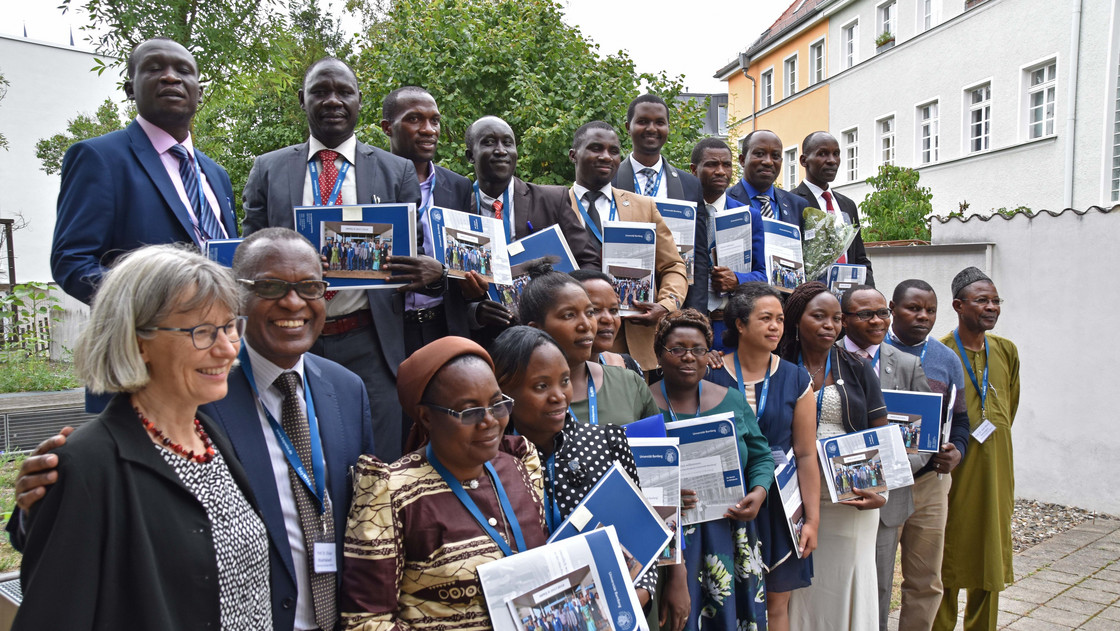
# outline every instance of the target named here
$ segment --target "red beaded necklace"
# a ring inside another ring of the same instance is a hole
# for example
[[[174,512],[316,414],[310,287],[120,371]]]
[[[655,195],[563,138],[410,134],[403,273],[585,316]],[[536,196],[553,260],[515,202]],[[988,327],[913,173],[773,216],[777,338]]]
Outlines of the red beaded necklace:
[[[161,430],[157,428],[138,409],[133,407],[145,428],[160,443],[178,455],[201,464],[205,464],[211,461],[216,453],[208,436],[198,418],[193,419],[195,430],[204,445],[204,452],[197,455],[192,450],[188,450],[166,437]]]

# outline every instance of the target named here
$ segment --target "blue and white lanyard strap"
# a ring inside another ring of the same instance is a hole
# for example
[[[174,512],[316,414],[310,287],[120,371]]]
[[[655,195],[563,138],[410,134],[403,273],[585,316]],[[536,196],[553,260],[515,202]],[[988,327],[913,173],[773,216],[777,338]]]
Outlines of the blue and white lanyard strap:
[[[555,451],[548,458],[546,462],[547,477],[544,498],[546,519],[549,533],[550,535],[559,527],[562,522],[560,511],[556,501],[555,478]]]
[[[306,470],[292,442],[282,427],[263,404],[252,371],[249,354],[243,349],[240,356],[241,367],[251,387],[259,402],[269,424],[289,464],[303,484],[313,496],[322,514],[326,514],[327,506],[325,492],[325,462],[314,405],[305,374],[303,378],[304,394],[307,411],[311,449],[312,469],[314,476],[314,485],[310,480]]]
[[[771,372],[772,360],[768,357],[767,367],[764,378],[761,391],[757,403],[756,419],[761,420],[767,403]],[[745,396],[745,389],[741,365],[739,361],[739,355],[737,349],[733,356],[736,369],[736,375],[739,389]]]
[[[437,184],[438,173],[432,164],[431,185],[429,189],[428,200],[419,210],[419,217],[423,217],[433,204],[434,194]]]
[[[509,205],[509,188],[508,186],[502,195],[502,219],[504,226],[507,243],[512,242],[513,236],[510,214],[512,213]],[[476,200],[476,207],[481,216],[483,210],[481,193],[479,183],[475,182],[473,187]]]
[[[659,191],[661,180],[665,169],[663,168],[657,172],[656,178],[651,193],[651,197],[656,197]],[[643,194],[643,187],[641,187],[636,172],[634,175],[634,191],[639,194]]]
[[[872,360],[872,366],[874,370],[878,373],[880,361],[881,349],[881,345],[877,349],[875,354]]]
[[[892,331],[888,329],[888,333],[885,342],[892,346],[897,346],[903,343],[895,336]],[[920,364],[924,367],[924,360],[928,349],[929,339],[928,336],[923,343],[919,355]]]
[[[988,341],[986,335],[984,339],[984,350],[985,364],[982,376],[982,382],[978,382],[975,372],[968,358],[966,350],[962,342],[957,329],[954,329],[953,334],[964,368],[980,397],[981,405],[981,412],[983,417],[986,410],[986,398],[989,386],[989,352]]]
[[[329,205],[333,205],[334,201],[338,199],[344,181],[350,167],[350,163],[344,160],[328,199],[325,203],[322,200],[319,185],[319,181],[317,161],[313,158],[308,164],[311,180],[313,196],[313,204],[317,206]]]
[[[666,402],[670,415],[672,421],[675,422],[679,420],[674,410],[665,386],[665,380],[661,379],[661,391]],[[701,413],[702,401],[702,395],[703,381],[701,380],[698,385],[698,404],[695,416],[699,417]]]
[[[578,196],[573,194],[576,202],[577,208],[585,224],[594,236],[602,243],[603,239],[602,235],[595,223],[592,220],[587,210]],[[612,193],[609,197],[610,203],[609,221],[617,221],[617,207]]]
[[[506,556],[512,556],[514,553],[510,546],[483,515],[477,505],[464,489],[462,483],[452,475],[439,461],[429,443],[426,449],[426,457],[435,470],[441,477],[456,497],[486,533]],[[516,516],[499,477],[490,462],[486,462],[484,466],[499,499],[500,508],[511,528],[514,541],[519,552],[526,550],[525,542]]]
[[[816,412],[817,416],[817,421],[819,424],[823,403],[823,394],[827,380],[831,370],[831,357],[832,353],[831,349],[826,356],[826,362],[824,374],[822,378],[822,386],[817,392]],[[804,368],[803,358],[799,355],[798,366]]]
[[[598,425],[598,414],[596,402],[596,390],[590,368],[587,368],[587,384],[589,419],[589,424],[594,425]],[[568,413],[578,422],[578,418],[569,405]]]

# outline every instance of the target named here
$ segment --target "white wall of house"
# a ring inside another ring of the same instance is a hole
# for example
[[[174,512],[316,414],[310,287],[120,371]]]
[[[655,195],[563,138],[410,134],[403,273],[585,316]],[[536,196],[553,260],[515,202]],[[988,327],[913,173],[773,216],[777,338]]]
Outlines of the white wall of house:
[[[1120,307],[1120,296],[1108,288],[1115,287],[1115,270],[1120,267],[1120,249],[1115,246],[1115,236],[1120,233],[1120,205],[1108,213],[1092,209],[1081,216],[1070,210],[1056,216],[1045,213],[1032,217],[955,220],[934,223],[931,246],[870,248],[878,287],[889,297],[896,283],[907,278],[921,278],[933,285],[939,297],[936,337],[949,333],[956,324],[949,287],[953,275],[972,264],[991,275],[1002,297],[1007,300],[994,333],[1008,338],[1018,345],[1021,363],[1021,400],[1013,431],[1017,496],[1120,514],[1120,495],[1115,492],[1120,433],[1115,430],[1116,405],[1111,382],[1120,335],[1114,314]]]
[[[894,47],[876,54],[874,40],[881,1],[867,0],[847,4],[830,17],[830,130],[839,138],[851,128],[859,131],[859,170],[853,182],[843,169],[834,187],[860,202],[871,189],[862,181],[874,175],[882,161],[878,121],[894,116],[895,164],[920,169],[922,185],[932,188],[934,212],[941,215],[959,210],[961,202],[968,202],[968,213],[987,213],[996,208],[1026,206],[1036,210],[1066,207],[1063,193],[1069,154],[1066,143],[1070,127],[1070,91],[1076,87],[1076,119],[1073,150],[1073,208],[1111,204],[1110,169],[1113,160],[1112,131],[1116,106],[1117,42],[1116,3],[1081,1],[1079,54],[1070,55],[1073,4],[1048,0],[990,0],[962,14],[963,0],[941,1],[939,26],[918,34],[916,2],[898,0],[898,38]],[[1053,131],[1035,140],[1029,137],[1027,94],[1030,67],[1052,60],[1056,71]],[[989,148],[974,152],[969,143],[969,88],[991,85]],[[937,101],[938,149],[936,160],[922,164],[919,107]],[[857,17],[860,21],[860,64],[842,69],[843,28]]]
[[[46,175],[35,155],[35,145],[39,140],[64,131],[68,122],[80,113],[92,114],[107,97],[124,97],[117,87],[118,75],[112,71],[99,75],[89,70],[94,66],[94,55],[74,48],[26,39],[0,36],[0,71],[9,83],[6,96],[0,103],[0,131],[9,141],[9,150],[0,152],[0,217],[13,218],[20,212],[29,224],[14,234],[17,282],[52,280],[49,259],[60,180],[58,175]]]

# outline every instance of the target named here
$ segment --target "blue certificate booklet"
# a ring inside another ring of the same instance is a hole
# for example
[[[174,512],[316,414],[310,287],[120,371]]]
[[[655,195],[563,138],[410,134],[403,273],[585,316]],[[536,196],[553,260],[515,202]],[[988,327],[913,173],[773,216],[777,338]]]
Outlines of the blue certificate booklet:
[[[551,225],[524,238],[511,243],[507,246],[512,283],[492,283],[489,288],[489,294],[491,299],[501,303],[513,312],[517,313],[521,291],[529,280],[527,268],[529,262],[542,258],[548,259],[554,270],[565,273],[577,270],[577,264],[565,238],[557,225]]]
[[[606,526],[480,565],[477,570],[493,628],[497,631],[535,631],[547,629],[593,629],[597,631],[650,631],[633,587],[634,575],[628,569],[616,527]],[[565,624],[564,620],[578,624]]]
[[[603,229],[602,270],[613,277],[622,316],[642,313],[633,307],[632,301],[653,302],[657,295],[655,280],[657,244],[655,224],[642,222],[604,221]]]
[[[686,275],[689,286],[694,283],[695,237],[695,229],[697,215],[696,204],[679,200],[656,200],[656,206],[659,213],[672,234],[676,247],[686,268]]]
[[[663,414],[657,414],[652,416],[648,417],[623,425],[625,431],[628,438],[663,438],[667,436]]]
[[[465,278],[468,272],[479,273],[487,282],[510,283],[511,279],[503,224],[501,220],[451,209],[432,207],[429,215],[433,242],[434,258],[446,265],[450,278]]]
[[[867,269],[865,265],[853,264],[841,264],[837,263],[832,265],[829,270],[828,281],[828,289],[839,299],[846,290],[854,286],[865,284],[866,280]]]
[[[332,289],[367,289],[398,288],[404,284],[388,284],[389,272],[383,269],[389,256],[416,256],[417,249],[415,204],[375,204],[373,205],[295,207],[296,230],[310,241],[327,260],[327,268],[322,275]]]
[[[549,542],[558,541],[608,525],[617,526],[619,539],[627,555],[633,558],[639,569],[635,580],[657,563],[662,551],[672,538],[672,532],[667,528],[663,519],[646,498],[642,492],[616,461],[592,488],[572,512],[549,538]]]
[[[763,218],[765,268],[769,284],[781,292],[792,293],[795,288],[806,281],[806,276],[800,228],[796,225],[772,219]]]
[[[888,413],[888,422],[899,424],[906,453],[911,454],[922,452],[935,453],[939,452],[942,420],[942,395],[938,393],[901,391],[884,389],[883,394]]]
[[[234,255],[237,248],[244,239],[238,238],[236,239],[213,239],[206,242],[203,254],[211,260],[216,262],[225,267],[232,267]]]
[[[716,232],[714,239],[716,246],[712,256],[713,266],[724,266],[737,273],[748,273],[752,271],[752,246],[753,232],[751,210],[749,206],[725,210],[715,215]]]
[[[679,438],[681,461],[681,487],[697,492],[697,507],[683,512],[683,520],[686,525],[721,519],[728,510],[745,496],[745,482],[733,414],[726,413],[666,423],[668,436]]]
[[[642,484],[642,492],[673,533],[673,538],[668,546],[664,548],[658,561],[658,565],[666,565],[677,564],[683,562],[682,551],[679,544],[683,536],[683,530],[680,512],[680,457],[679,440],[675,438],[627,438]]]

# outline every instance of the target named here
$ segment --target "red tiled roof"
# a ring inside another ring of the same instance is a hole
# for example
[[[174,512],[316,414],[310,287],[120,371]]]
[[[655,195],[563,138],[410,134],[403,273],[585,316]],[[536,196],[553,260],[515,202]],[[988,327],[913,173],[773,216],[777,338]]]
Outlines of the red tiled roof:
[[[764,47],[779,36],[788,28],[796,24],[799,20],[813,12],[820,6],[828,3],[833,0],[794,0],[789,6],[769,28],[762,32],[757,40],[748,49],[746,53],[750,54]]]

